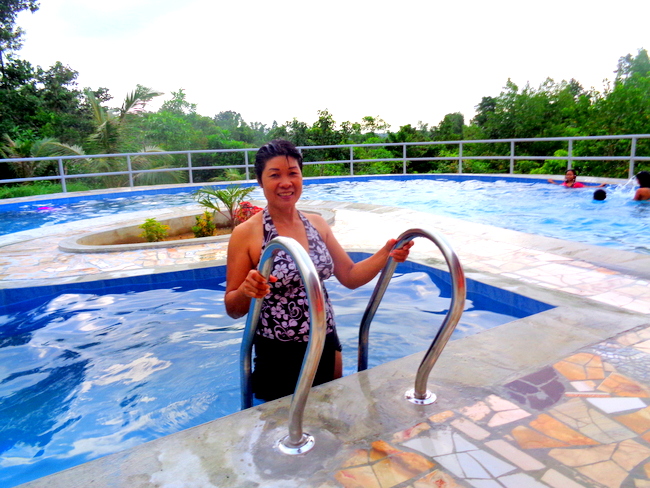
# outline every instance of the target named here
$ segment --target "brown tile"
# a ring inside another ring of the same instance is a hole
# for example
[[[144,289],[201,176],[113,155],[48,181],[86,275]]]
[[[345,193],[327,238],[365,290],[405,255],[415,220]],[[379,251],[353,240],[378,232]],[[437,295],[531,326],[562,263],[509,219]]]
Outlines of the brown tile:
[[[348,460],[341,465],[341,467],[349,467],[363,465],[370,463],[368,451],[364,449],[356,449],[348,459]]]
[[[599,443],[583,435],[547,414],[541,414],[534,420],[529,423],[531,427],[548,436],[557,439],[570,445],[596,445]]]
[[[427,423],[419,423],[413,427],[400,432],[395,433],[392,438],[390,442],[396,443],[400,443],[405,441],[417,435],[422,432],[431,428],[431,426]]]
[[[538,432],[526,426],[518,426],[512,430],[512,435],[513,437],[522,449],[552,448],[561,447],[569,447],[569,444],[549,437]]]
[[[433,468],[436,464],[415,453],[401,452],[383,459],[372,465],[372,467],[381,487],[388,488],[419,476]]]
[[[433,415],[428,419],[431,421],[435,423],[439,423],[443,422],[452,417],[455,415],[453,411],[449,410]]]
[[[615,420],[624,425],[636,433],[640,434],[650,430],[650,406],[632,413],[615,417]]]
[[[650,391],[639,383],[623,375],[614,372],[609,375],[598,387],[599,390],[608,392],[614,395],[619,396],[646,398],[650,397]]]
[[[334,476],[337,481],[341,484],[343,488],[382,488],[373,470],[370,466],[361,466],[338,471]]]
[[[461,488],[450,475],[438,470],[434,470],[433,472],[413,482],[413,488]]]

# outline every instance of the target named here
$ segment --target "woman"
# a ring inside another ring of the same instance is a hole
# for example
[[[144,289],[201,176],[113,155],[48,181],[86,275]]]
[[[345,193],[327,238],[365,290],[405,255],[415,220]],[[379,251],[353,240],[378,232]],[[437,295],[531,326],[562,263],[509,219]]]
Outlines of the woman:
[[[637,181],[641,187],[636,190],[634,197],[634,200],[640,201],[645,200],[650,200],[650,173],[646,171],[640,171],[636,176]]]
[[[568,169],[565,174],[565,181],[560,185],[570,188],[584,188],[586,185],[577,181],[577,172],[572,169]],[[554,184],[560,184],[551,179],[548,179],[548,182]],[[604,183],[599,184],[595,187],[603,187],[607,185]]]
[[[227,281],[225,300],[226,310],[231,317],[237,318],[247,314],[252,299],[264,298],[255,339],[255,367],[252,379],[254,393],[257,398],[267,401],[293,393],[307,346],[309,331],[309,312],[305,288],[292,260],[282,250],[275,256],[269,282],[256,270],[263,250],[272,238],[280,236],[292,237],[307,250],[322,281],[333,275],[347,288],[356,288],[371,281],[385,265],[390,255],[398,262],[405,262],[413,242],[408,242],[402,249],[391,251],[396,241],[391,238],[380,251],[365,260],[355,264],[335,238],[330,227],[320,215],[299,213],[296,206],[302,192],[302,156],[293,144],[284,140],[275,140],[258,149],[255,165],[256,176],[267,200],[267,207],[234,229],[228,246]],[[342,376],[342,362],[341,347],[336,331],[331,304],[325,290],[327,333],[324,350],[314,384],[320,384]]]

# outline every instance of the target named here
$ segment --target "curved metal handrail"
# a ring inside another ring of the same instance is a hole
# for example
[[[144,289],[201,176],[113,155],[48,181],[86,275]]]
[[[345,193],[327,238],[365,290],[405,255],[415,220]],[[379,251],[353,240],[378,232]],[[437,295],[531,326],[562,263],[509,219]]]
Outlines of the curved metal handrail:
[[[260,259],[259,265],[260,273],[268,280],[273,262],[272,256],[281,250],[288,253],[295,263],[305,286],[309,305],[310,321],[310,332],[308,346],[292,401],[289,414],[289,434],[279,441],[277,447],[286,454],[298,454],[306,452],[314,446],[314,437],[302,431],[303,414],[310,389],[313,383],[323,350],[326,332],[326,317],[324,295],[321,283],[314,265],[305,249],[294,239],[287,237],[276,237],[269,242]],[[251,301],[241,347],[241,375],[242,409],[252,407],[251,362],[252,346],[263,299],[257,299]]]
[[[444,237],[422,229],[410,229],[400,235],[393,249],[397,249],[417,237],[425,237],[432,241],[441,251],[446,261],[450,271],[452,282],[452,295],[449,310],[443,322],[417,371],[414,389],[406,391],[406,398],[413,403],[422,404],[434,403],[436,396],[426,389],[427,380],[432,369],[454,330],[463,312],[466,294],[466,285],[463,269],[455,253]],[[361,322],[359,336],[358,363],[358,371],[362,371],[368,368],[368,347],[369,327],[396,267],[398,263],[391,257],[386,264],[375,287]]]

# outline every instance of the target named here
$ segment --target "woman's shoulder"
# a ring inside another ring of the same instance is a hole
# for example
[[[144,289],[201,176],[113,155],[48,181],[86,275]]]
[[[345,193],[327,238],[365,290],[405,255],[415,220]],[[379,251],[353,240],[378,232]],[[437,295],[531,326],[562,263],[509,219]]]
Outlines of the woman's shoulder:
[[[244,222],[236,226],[233,230],[231,235],[231,239],[247,239],[254,235],[258,233],[261,234],[262,230],[263,212],[258,212]]]

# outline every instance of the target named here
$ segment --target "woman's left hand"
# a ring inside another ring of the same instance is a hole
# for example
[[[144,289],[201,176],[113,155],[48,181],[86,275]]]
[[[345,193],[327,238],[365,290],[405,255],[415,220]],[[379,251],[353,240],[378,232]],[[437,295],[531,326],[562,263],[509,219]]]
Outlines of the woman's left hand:
[[[396,262],[401,263],[407,260],[410,250],[414,243],[413,239],[403,245],[400,249],[393,249],[389,254]],[[391,250],[397,241],[396,239],[390,239],[386,245]]]

